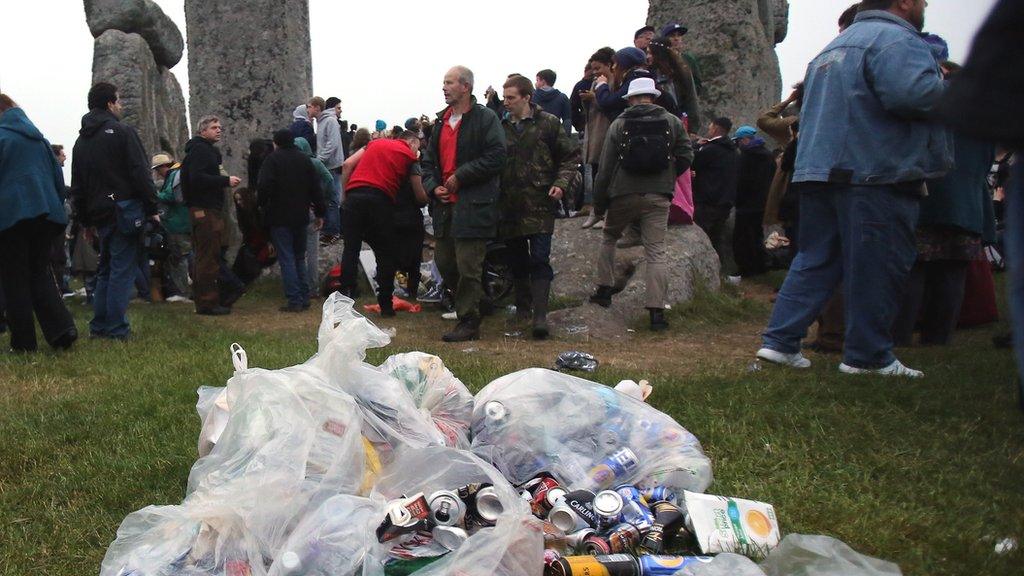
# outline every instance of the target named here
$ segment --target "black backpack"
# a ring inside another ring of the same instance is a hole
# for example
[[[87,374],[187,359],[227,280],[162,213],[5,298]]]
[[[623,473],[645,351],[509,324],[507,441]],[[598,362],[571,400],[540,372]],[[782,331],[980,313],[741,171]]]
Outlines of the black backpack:
[[[648,174],[655,173],[668,169],[672,160],[672,149],[673,137],[670,125],[665,118],[625,118],[619,153],[620,166],[629,173]]]

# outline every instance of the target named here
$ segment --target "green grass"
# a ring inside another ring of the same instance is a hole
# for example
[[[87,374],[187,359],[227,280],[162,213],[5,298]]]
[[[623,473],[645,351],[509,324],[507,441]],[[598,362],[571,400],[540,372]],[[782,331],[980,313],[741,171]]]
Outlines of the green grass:
[[[591,377],[611,385],[622,378],[648,377],[657,384],[652,403],[698,435],[712,461],[716,479],[709,492],[774,503],[783,531],[837,536],[859,551],[899,563],[908,576],[1024,574],[1024,553],[994,554],[995,541],[1010,536],[1024,542],[1024,421],[1012,383],[1013,365],[1008,351],[992,349],[989,340],[1004,324],[959,333],[952,348],[902,350],[900,359],[927,372],[926,379],[914,382],[838,376],[835,357],[812,356],[816,366],[803,373],[775,369],[747,372],[748,361],[694,364],[680,354],[679,369],[639,374],[601,368]],[[278,284],[263,283],[240,303],[240,318],[198,318],[179,305],[137,305],[130,312],[137,337],[128,343],[83,340],[68,354],[0,355],[0,574],[93,575],[125,514],[149,504],[179,503],[195,453],[199,422],[193,409],[199,385],[223,385],[232,372],[227,349],[235,340],[245,345],[251,364],[275,369],[305,361],[315,350],[315,333],[308,318],[301,322],[275,312],[280,300]],[[725,293],[701,293],[693,304],[673,309],[673,333],[668,337],[637,333],[634,345],[590,343],[589,352],[633,357],[643,366],[648,341],[664,352],[667,341],[706,341],[711,348],[719,336],[765,320],[768,306]],[[521,354],[464,353],[431,341],[399,340],[397,346],[370,351],[368,360],[377,364],[389,354],[416,348],[441,354],[450,368],[475,391],[497,376],[530,365]],[[85,308],[73,305],[80,328],[89,317]]]

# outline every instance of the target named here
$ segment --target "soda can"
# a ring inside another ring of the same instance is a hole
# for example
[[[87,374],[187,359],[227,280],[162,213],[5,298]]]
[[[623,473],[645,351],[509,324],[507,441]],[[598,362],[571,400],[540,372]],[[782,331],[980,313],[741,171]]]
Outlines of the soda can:
[[[624,554],[614,554],[612,555],[590,556],[569,556],[561,558],[550,566],[550,576],[642,576],[639,562],[637,558]]]
[[[625,502],[621,517],[622,521],[633,525],[640,529],[642,533],[650,529],[654,521],[654,517],[650,510],[643,504],[633,501]]]
[[[656,486],[651,488],[645,489],[642,493],[648,503],[653,503],[657,501],[666,501],[676,503],[677,501],[677,496],[675,492],[664,486]]]
[[[532,512],[538,516],[543,516],[550,508],[547,499],[548,492],[552,489],[560,487],[559,483],[551,476],[543,476],[537,483],[533,485],[531,491],[532,497],[530,501]]]
[[[564,499],[567,493],[563,488],[559,487],[548,490],[546,497],[548,509],[552,507],[557,504],[560,499]]]
[[[476,515],[486,523],[493,525],[504,511],[504,507],[495,489],[490,485],[479,490],[475,496],[475,503]]]
[[[580,551],[582,549],[584,540],[588,537],[597,533],[592,529],[586,528],[569,534],[566,537],[566,543],[570,550]]]
[[[612,553],[631,553],[635,550],[641,539],[641,534],[640,529],[631,524],[625,523],[621,523],[612,528],[607,537]]]
[[[581,521],[577,514],[566,502],[562,501],[555,505],[548,513],[547,520],[566,533],[572,533],[576,531]]]
[[[604,555],[611,554],[611,547],[609,542],[596,534],[592,534],[583,540],[582,546],[582,550],[585,554],[598,555]]]
[[[631,501],[642,502],[643,494],[637,487],[630,485],[621,485],[614,489],[621,496],[624,501]]]
[[[654,502],[652,508],[655,518],[654,522],[641,543],[641,550],[648,554],[660,554],[664,548],[667,540],[673,537],[684,523],[684,514],[678,506],[668,501]]]
[[[675,556],[653,555],[645,555],[639,557],[640,576],[671,576],[690,565],[698,563],[708,563],[712,561],[714,557],[706,556]]]
[[[580,519],[592,528],[597,528],[599,523],[597,515],[593,507],[594,493],[587,490],[576,490],[566,494],[564,498],[564,503],[572,509]]]
[[[639,461],[635,453],[629,447],[623,447],[613,453],[594,466],[588,473],[588,477],[593,485],[601,489],[614,485],[616,480],[624,479],[633,473],[639,465]]]
[[[433,536],[434,542],[451,551],[457,550],[468,538],[468,533],[462,528],[452,526],[440,525],[434,527],[431,532]]]
[[[623,499],[616,491],[606,490],[596,494],[593,501],[593,509],[597,516],[598,522],[597,529],[604,530],[615,524],[623,509],[624,505]]]
[[[440,526],[458,526],[462,524],[465,516],[466,506],[464,502],[459,498],[457,493],[449,490],[441,490],[431,494],[428,499],[428,503],[430,510],[430,517],[434,524]]]
[[[484,409],[485,417],[487,425],[492,426],[500,425],[506,422],[508,418],[508,411],[504,405],[504,404],[496,400],[486,402]]]

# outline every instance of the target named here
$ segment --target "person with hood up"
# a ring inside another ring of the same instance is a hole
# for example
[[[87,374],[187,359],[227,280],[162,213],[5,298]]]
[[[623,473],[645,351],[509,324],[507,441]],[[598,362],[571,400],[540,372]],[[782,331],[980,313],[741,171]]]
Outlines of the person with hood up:
[[[728,266],[728,220],[736,195],[739,159],[735,145],[729,137],[733,122],[725,117],[715,119],[710,123],[706,138],[696,151],[692,167],[694,175],[693,180],[694,221],[708,236],[719,258],[722,272],[727,274]]]
[[[306,236],[310,209],[315,213],[314,228],[319,230],[326,207],[317,171],[310,162],[308,156],[295,146],[295,139],[287,128],[273,133],[275,151],[268,156],[260,170],[258,188],[258,204],[263,215],[264,225],[269,228],[272,241],[277,253],[287,304],[278,309],[283,312],[301,312],[309,308],[310,287],[305,264]]]
[[[324,99],[320,97],[313,97],[307,104],[311,117],[317,118],[317,139],[316,154],[330,172],[333,179],[333,188],[327,198],[327,209],[324,225],[321,231],[321,241],[328,244],[336,241],[341,232],[341,167],[345,159],[340,130],[340,126],[337,120],[337,108],[327,107]]]
[[[765,140],[757,135],[757,130],[750,126],[742,126],[736,131],[734,138],[740,150],[736,191],[736,212],[733,239],[733,251],[739,275],[743,277],[764,274],[767,270],[766,255],[763,247],[762,236],[763,229],[762,225],[767,197],[776,169],[775,157],[766,146]]]
[[[320,280],[319,275],[319,251],[318,230],[315,217],[311,209],[311,217],[309,226],[307,230],[306,253],[306,271],[309,288],[309,298],[317,297]],[[333,179],[330,173],[312,150],[307,140],[301,137],[295,137],[294,142],[295,146],[309,158],[317,173],[322,191],[325,200],[330,193],[333,185]]]
[[[230,313],[230,308],[245,292],[244,283],[228,268],[225,257],[228,246],[228,235],[223,190],[228,187],[237,188],[241,182],[240,177],[221,175],[222,155],[215,145],[221,139],[222,127],[219,119],[215,116],[204,116],[197,123],[197,135],[187,142],[180,172],[183,198],[189,209],[192,228],[195,268],[193,280],[193,290],[196,313],[202,315],[225,315]]]
[[[297,106],[293,112],[293,121],[289,129],[294,137],[300,137],[305,139],[313,152],[316,153],[317,136],[310,118],[307,105],[303,105]]]
[[[606,213],[598,270],[598,286],[590,301],[603,307],[610,307],[613,294],[616,244],[628,226],[639,225],[641,241],[645,252],[645,281],[646,285],[645,306],[650,312],[650,330],[665,330],[669,325],[664,315],[668,286],[667,254],[665,242],[670,205],[676,178],[690,167],[693,157],[690,140],[680,119],[653,102],[662,95],[651,78],[638,78],[630,83],[625,95],[630,106],[610,125],[600,164],[600,169],[595,184],[595,206]]]
[[[90,324],[90,335],[102,338],[127,339],[132,331],[126,314],[142,252],[143,224],[147,218],[159,221],[156,191],[151,177],[149,160],[135,129],[120,121],[121,109],[117,88],[109,83],[98,83],[90,89],[88,96],[89,111],[83,118],[79,137],[74,146],[72,160],[72,195],[81,224],[89,229],[87,240],[98,234],[100,245],[94,294],[94,316]]]
[[[536,74],[535,83],[536,88],[534,92],[532,102],[537,105],[544,111],[560,119],[566,134],[572,134],[573,111],[568,97],[554,87],[557,77],[556,73],[549,69],[543,69]]]
[[[47,343],[56,349],[68,349],[79,336],[73,320],[64,304],[49,267],[49,252],[55,238],[63,234],[67,223],[67,216],[61,200],[64,190],[64,179],[49,143],[13,100],[5,94],[0,94],[0,286],[6,300],[6,319],[10,329],[10,347],[12,351],[29,352],[37,350],[34,318],[38,320]]]

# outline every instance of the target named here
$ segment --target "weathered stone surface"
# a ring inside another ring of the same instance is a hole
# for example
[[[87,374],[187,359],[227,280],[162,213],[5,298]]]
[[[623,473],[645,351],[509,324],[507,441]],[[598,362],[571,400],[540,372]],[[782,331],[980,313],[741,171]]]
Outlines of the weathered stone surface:
[[[107,30],[117,30],[128,33],[136,33],[146,40],[157,64],[171,69],[183,58],[184,42],[181,32],[174,23],[153,0],[84,0],[87,23],[94,38],[98,38]]]
[[[93,83],[109,82],[118,87],[123,113],[123,120],[137,129],[147,153],[151,155],[162,151],[169,152],[180,158],[187,138],[187,127],[183,95],[176,79],[170,71],[157,65],[147,43],[140,35],[127,33],[116,30],[108,30],[94,41]]]
[[[550,321],[559,336],[586,337],[598,339],[623,338],[632,323],[645,316],[644,299],[646,288],[644,277],[645,260],[642,247],[618,249],[616,259],[616,287],[622,290],[612,298],[612,307],[607,309],[591,304],[587,300],[596,287],[596,267],[602,234],[601,230],[581,230],[579,219],[558,220],[552,246],[551,264],[557,273],[552,288],[553,297],[582,302],[580,306],[556,311],[550,315]],[[669,304],[675,304],[691,300],[699,283],[716,290],[719,286],[719,260],[706,235],[698,226],[671,226],[668,231],[667,246],[669,257]]]
[[[686,38],[686,50],[694,54],[700,65],[704,88],[700,101],[706,117],[727,116],[736,124],[753,124],[760,112],[779,101],[781,92],[781,76],[774,46],[785,37],[788,26],[788,0],[650,0],[648,23],[658,28],[672,21],[682,22],[690,28]]]
[[[185,0],[185,10],[188,33],[188,50],[190,89],[190,113],[194,123],[204,116],[215,115],[222,119],[223,131],[220,147],[227,172],[245,179],[246,174],[244,157],[250,140],[257,137],[270,138],[274,130],[289,126],[292,110],[312,96],[312,82],[308,0],[253,0],[246,3],[242,11],[235,2],[223,0]]]

